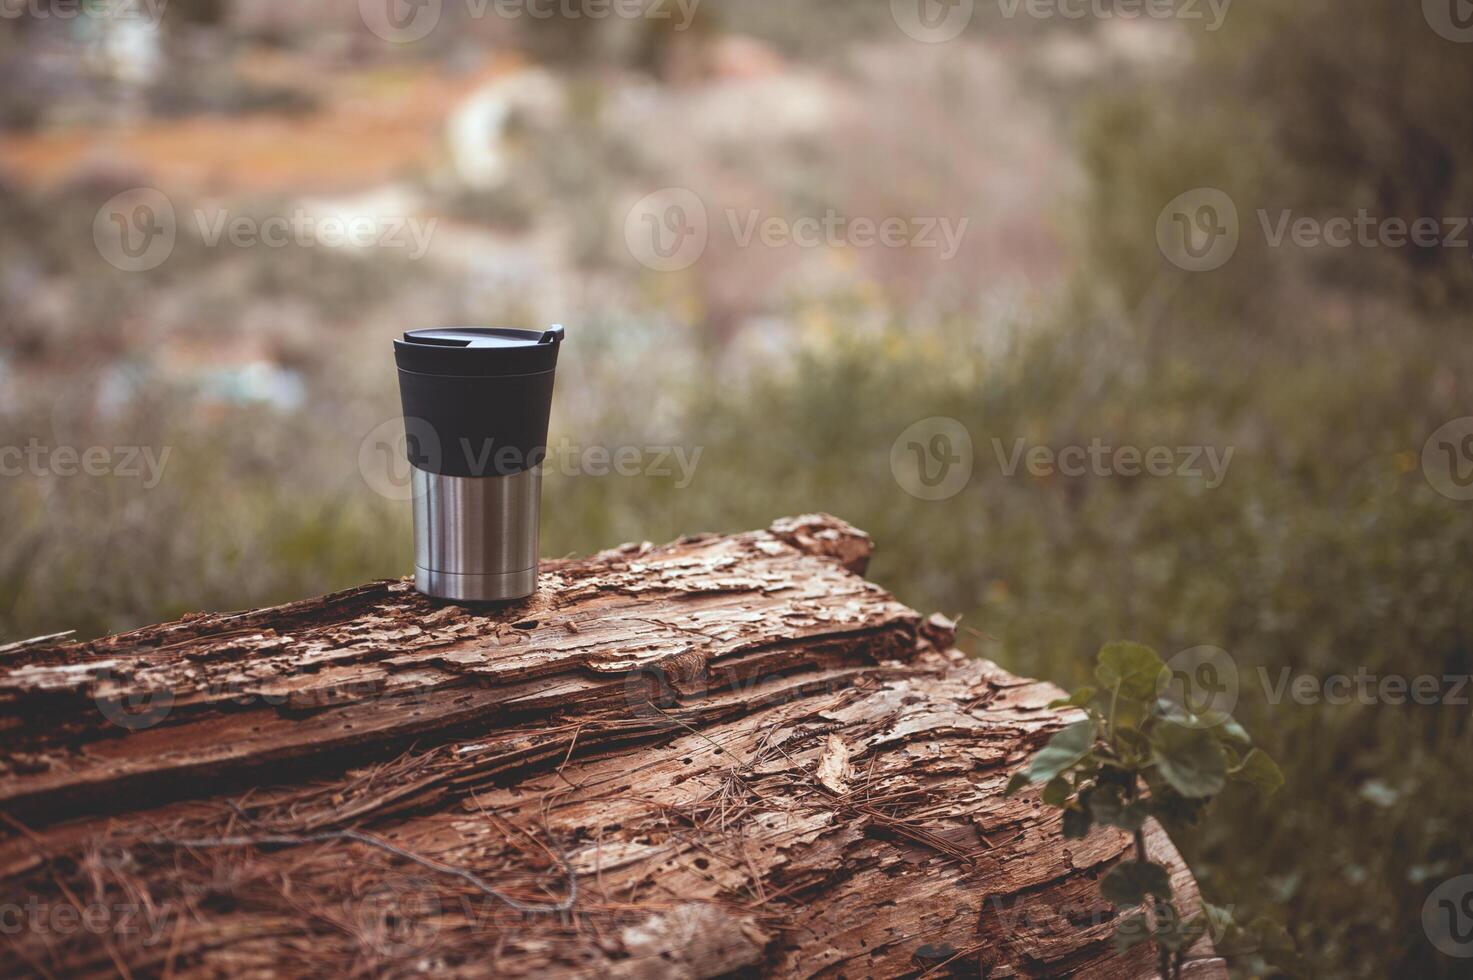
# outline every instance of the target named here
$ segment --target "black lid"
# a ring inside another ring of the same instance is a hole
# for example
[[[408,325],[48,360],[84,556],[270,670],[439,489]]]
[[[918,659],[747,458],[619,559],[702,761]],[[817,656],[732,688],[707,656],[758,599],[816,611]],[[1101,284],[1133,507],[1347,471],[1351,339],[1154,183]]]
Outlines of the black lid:
[[[403,340],[394,341],[396,362],[400,370],[419,374],[476,377],[506,376],[554,371],[564,333],[562,325],[555,325],[544,331],[509,328],[461,327],[407,331]]]

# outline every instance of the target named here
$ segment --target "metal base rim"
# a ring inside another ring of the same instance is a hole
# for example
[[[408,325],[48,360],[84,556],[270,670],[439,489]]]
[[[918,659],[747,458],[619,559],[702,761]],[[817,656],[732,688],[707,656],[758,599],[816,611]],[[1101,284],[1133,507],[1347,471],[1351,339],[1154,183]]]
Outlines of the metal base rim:
[[[418,591],[432,597],[458,601],[506,601],[530,597],[536,590],[538,568],[534,567],[516,571],[494,574],[463,574],[433,570],[415,566],[415,586]]]

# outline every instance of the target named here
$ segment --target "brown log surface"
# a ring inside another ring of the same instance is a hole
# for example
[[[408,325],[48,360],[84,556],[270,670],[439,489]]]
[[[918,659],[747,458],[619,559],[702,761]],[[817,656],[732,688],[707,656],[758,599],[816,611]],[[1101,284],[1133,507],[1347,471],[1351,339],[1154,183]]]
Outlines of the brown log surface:
[[[1003,799],[1007,776],[1065,722],[1045,705],[1060,692],[956,653],[947,621],[924,618],[861,577],[872,546],[865,534],[829,516],[810,514],[752,533],[626,546],[583,559],[545,562],[538,596],[516,606],[475,610],[429,602],[404,582],[387,582],[272,609],[192,618],[85,643],[0,647],[0,975],[434,974],[489,976],[1153,977],[1150,950],[1115,956],[1109,942],[1118,912],[1098,897],[1098,878],[1129,852],[1127,837],[1106,829],[1072,842],[1034,793]],[[1151,828],[1151,857],[1170,863],[1183,909],[1197,907],[1196,886],[1165,834]],[[1190,977],[1226,977],[1205,939],[1194,952]]]

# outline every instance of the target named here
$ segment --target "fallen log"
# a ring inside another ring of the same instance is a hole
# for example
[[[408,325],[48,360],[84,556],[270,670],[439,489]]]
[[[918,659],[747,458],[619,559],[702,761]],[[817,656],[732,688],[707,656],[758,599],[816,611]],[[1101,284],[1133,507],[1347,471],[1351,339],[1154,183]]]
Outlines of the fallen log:
[[[1065,722],[1045,705],[1060,692],[957,653],[948,621],[922,617],[861,577],[871,550],[866,534],[820,514],[780,521],[765,531],[626,546],[583,559],[545,562],[539,594],[511,607],[472,609],[433,603],[396,581],[267,610],[202,616],[83,643],[22,644],[0,651],[0,880],[0,971],[3,975],[424,973],[472,976],[1018,976],[1153,977],[1151,950],[1111,951],[1116,910],[1099,898],[1097,879],[1128,854],[1128,838],[1110,830],[1066,842],[1055,812],[1029,793],[1003,799],[1007,776]],[[1197,908],[1196,886],[1165,834],[1151,827],[1151,855],[1171,866],[1183,909]],[[1226,977],[1206,938],[1195,948],[1187,976]]]

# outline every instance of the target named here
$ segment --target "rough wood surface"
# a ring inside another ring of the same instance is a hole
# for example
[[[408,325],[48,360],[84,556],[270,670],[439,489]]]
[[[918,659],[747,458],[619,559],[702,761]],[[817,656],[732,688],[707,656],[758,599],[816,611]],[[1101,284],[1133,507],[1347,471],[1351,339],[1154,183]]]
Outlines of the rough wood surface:
[[[627,546],[585,559],[545,563],[539,596],[515,607],[476,611],[431,603],[396,581],[273,609],[193,618],[87,643],[0,648],[0,975],[332,973],[656,977],[775,976],[1151,977],[1149,950],[1118,958],[1109,950],[1116,912],[1098,897],[1098,878],[1127,851],[1125,836],[1100,830],[1081,843],[1063,840],[1056,815],[1031,795],[1002,799],[1006,777],[1065,720],[1044,707],[1058,691],[955,653],[948,622],[923,618],[862,578],[870,539],[831,516],[782,520],[763,532]],[[1187,909],[1196,905],[1195,885],[1164,834],[1152,828],[1152,856],[1171,863]],[[1204,940],[1190,976],[1226,977]]]

